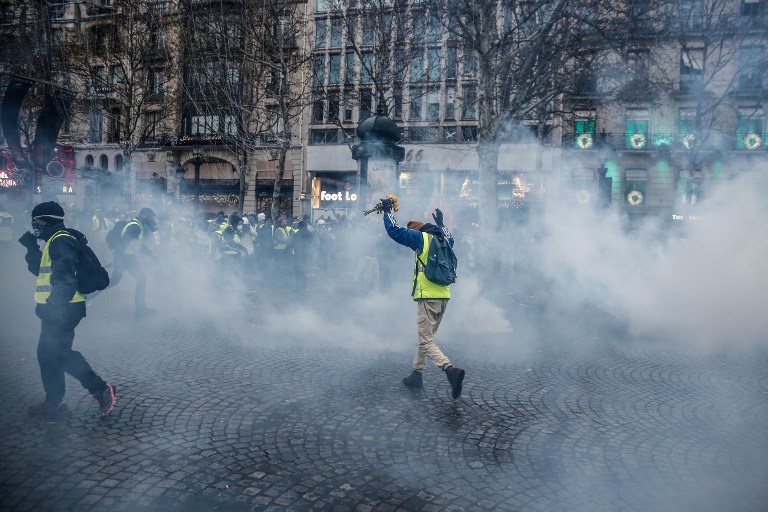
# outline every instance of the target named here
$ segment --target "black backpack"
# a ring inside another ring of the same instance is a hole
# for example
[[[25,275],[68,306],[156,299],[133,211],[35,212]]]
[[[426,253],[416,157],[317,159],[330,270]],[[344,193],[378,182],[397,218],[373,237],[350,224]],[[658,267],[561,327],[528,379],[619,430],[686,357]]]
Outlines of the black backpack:
[[[113,250],[117,250],[121,248],[122,242],[122,231],[125,227],[127,225],[128,221],[121,220],[116,222],[114,226],[108,232],[105,238],[105,241],[108,247]]]
[[[110,282],[109,276],[107,271],[102,265],[93,250],[83,241],[78,240],[79,249],[78,260],[78,267],[76,272],[77,282],[77,291],[83,294],[92,293],[107,288]]]
[[[78,264],[76,272],[77,284],[77,290],[79,293],[86,294],[102,290],[108,287],[110,281],[108,273],[94,252],[87,244],[87,239],[80,233],[75,230],[67,230],[69,234],[75,238],[78,248]]]
[[[421,262],[424,266],[424,273],[426,278],[430,281],[441,286],[447,286],[456,282],[456,278],[457,258],[448,240],[443,236],[433,234],[430,240],[426,263]]]

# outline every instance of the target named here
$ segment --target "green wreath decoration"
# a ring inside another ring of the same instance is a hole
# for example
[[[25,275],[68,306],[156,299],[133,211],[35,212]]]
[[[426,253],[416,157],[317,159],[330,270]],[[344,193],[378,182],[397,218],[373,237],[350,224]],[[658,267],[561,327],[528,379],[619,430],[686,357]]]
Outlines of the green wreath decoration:
[[[588,133],[583,133],[578,136],[576,140],[578,147],[582,149],[587,149],[593,146],[593,140],[592,136]]]
[[[745,148],[749,150],[753,150],[759,148],[762,144],[762,139],[757,133],[751,132],[744,137],[743,141]]]
[[[632,206],[637,206],[642,204],[644,197],[641,192],[637,190],[633,190],[627,195],[627,199],[628,203]]]
[[[630,144],[633,149],[643,149],[646,144],[646,139],[645,135],[640,133],[636,133],[631,136],[630,140]]]

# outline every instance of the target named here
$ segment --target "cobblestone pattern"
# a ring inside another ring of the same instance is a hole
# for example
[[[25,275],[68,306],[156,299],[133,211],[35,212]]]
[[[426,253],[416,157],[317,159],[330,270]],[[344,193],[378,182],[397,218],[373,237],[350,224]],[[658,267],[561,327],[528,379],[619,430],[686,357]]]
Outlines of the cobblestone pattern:
[[[520,363],[487,362],[453,348],[468,370],[463,398],[453,402],[445,376],[434,370],[426,374],[424,391],[412,392],[399,383],[408,370],[409,353],[373,354],[337,349],[256,348],[212,330],[157,322],[135,331],[135,344],[114,349],[115,365],[106,371],[119,386],[119,403],[111,417],[98,418],[95,403],[74,381],[68,380],[69,414],[55,424],[27,420],[24,409],[41,395],[33,352],[4,348],[2,387],[4,413],[0,418],[0,510],[204,511],[277,510],[468,510],[579,510],[759,511],[768,509],[768,379],[765,358],[686,357],[655,350],[606,350],[588,354],[550,353]],[[90,360],[105,360],[105,349],[96,344],[81,347]]]

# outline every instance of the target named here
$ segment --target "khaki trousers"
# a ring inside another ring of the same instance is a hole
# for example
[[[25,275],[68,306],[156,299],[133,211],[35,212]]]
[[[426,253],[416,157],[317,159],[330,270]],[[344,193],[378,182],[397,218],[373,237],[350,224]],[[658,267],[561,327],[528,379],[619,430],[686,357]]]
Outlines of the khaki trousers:
[[[450,361],[443,353],[434,341],[434,336],[440,324],[449,300],[441,299],[422,299],[417,301],[418,348],[412,364],[413,369],[422,370],[426,369],[426,359],[430,359],[433,363],[442,369],[447,365],[450,365]]]

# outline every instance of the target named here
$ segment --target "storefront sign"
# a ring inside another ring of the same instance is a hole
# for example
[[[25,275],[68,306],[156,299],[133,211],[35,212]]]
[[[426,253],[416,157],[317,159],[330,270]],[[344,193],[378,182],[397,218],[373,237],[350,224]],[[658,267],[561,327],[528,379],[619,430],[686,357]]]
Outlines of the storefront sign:
[[[335,193],[331,193],[321,190],[320,197],[320,201],[357,201],[357,194],[346,191],[340,191]]]
[[[0,187],[5,188],[17,187],[17,182],[13,179],[11,175],[4,171],[0,171]]]

